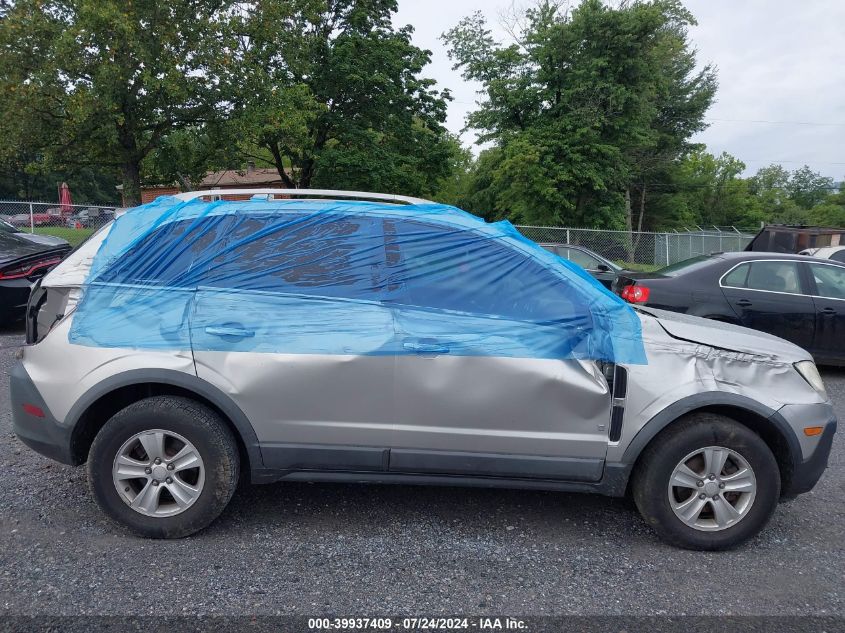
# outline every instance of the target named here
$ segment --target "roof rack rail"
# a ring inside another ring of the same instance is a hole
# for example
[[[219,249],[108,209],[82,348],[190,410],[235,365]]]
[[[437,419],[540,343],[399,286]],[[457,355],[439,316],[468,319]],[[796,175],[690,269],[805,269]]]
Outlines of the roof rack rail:
[[[259,189],[216,189],[200,190],[176,194],[172,197],[184,201],[207,197],[218,197],[231,195],[270,196],[284,196],[290,198],[301,198],[314,197],[334,199],[345,199],[368,200],[410,204],[430,204],[432,201],[406,196],[378,193],[354,191],[312,189],[287,189],[261,188]]]

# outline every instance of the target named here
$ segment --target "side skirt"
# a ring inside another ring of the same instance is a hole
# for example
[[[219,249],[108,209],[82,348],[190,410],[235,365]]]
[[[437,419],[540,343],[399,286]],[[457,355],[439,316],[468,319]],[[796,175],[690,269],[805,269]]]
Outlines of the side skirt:
[[[624,496],[627,482],[628,468],[606,470],[603,480],[596,482],[587,482],[497,477],[477,477],[471,476],[376,472],[326,471],[283,471],[268,469],[253,470],[252,475],[252,482],[258,484],[286,481],[299,482],[308,482],[415,485],[461,487],[477,487],[507,489],[521,489],[589,493],[617,497]]]

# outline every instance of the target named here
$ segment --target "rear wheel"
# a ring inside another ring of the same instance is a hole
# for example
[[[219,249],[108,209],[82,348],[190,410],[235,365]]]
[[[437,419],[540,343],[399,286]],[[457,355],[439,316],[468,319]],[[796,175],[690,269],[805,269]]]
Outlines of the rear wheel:
[[[186,398],[170,396],[157,396],[138,401],[115,414],[98,433],[91,448],[88,463],[89,481],[97,503],[112,518],[142,536],[157,538],[176,538],[186,536],[204,528],[222,512],[237,487],[239,464],[237,445],[230,430],[218,415],[203,405]]]
[[[673,424],[654,439],[644,452],[635,472],[632,484],[635,503],[643,517],[664,540],[681,547],[704,550],[717,550],[735,547],[757,534],[772,516],[780,495],[780,474],[775,458],[763,440],[748,428],[726,417],[708,413],[695,413]]]

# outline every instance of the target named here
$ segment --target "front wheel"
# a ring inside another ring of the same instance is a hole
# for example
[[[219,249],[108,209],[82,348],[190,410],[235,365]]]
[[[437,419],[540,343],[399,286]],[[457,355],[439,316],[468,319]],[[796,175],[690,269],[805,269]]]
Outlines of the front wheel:
[[[142,536],[157,538],[179,538],[203,529],[221,513],[231,498],[237,485],[239,466],[238,448],[231,431],[215,412],[190,399],[171,396],[156,396],[135,402],[114,415],[98,433],[91,448],[88,461],[89,482],[97,503],[108,516]]]
[[[765,442],[750,429],[726,417],[708,413],[696,413],[676,422],[656,437],[646,449],[635,471],[632,484],[635,502],[642,516],[665,541],[681,547],[702,550],[720,550],[735,547],[760,532],[772,516],[780,495],[780,475],[776,460]]]

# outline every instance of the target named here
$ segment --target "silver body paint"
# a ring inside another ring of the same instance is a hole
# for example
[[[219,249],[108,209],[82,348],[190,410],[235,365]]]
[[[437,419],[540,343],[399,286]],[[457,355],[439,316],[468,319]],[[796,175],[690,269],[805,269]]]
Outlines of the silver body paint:
[[[815,450],[819,437],[806,437],[801,429],[814,421],[825,425],[832,417],[832,406],[803,379],[794,367],[794,363],[812,359],[808,352],[782,339],[747,328],[660,310],[646,309],[640,312],[643,326],[643,338],[648,358],[648,365],[628,366],[629,377],[627,398],[622,435],[619,442],[609,446],[607,460],[613,462],[620,460],[627,447],[645,423],[676,402],[689,396],[727,393],[749,398],[773,412],[781,412],[793,428],[806,458]],[[811,418],[802,414],[806,411],[812,412]]]

